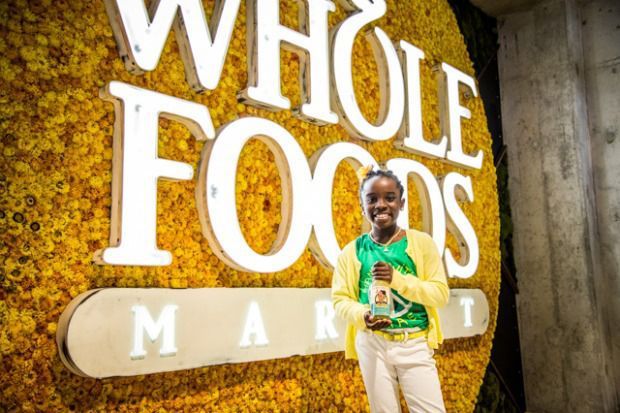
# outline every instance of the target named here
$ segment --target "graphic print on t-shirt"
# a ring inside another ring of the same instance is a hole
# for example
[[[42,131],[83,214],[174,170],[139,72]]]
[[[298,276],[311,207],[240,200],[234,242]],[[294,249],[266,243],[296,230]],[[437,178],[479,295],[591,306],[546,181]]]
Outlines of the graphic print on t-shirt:
[[[369,304],[368,295],[369,288],[372,282],[372,276],[371,269],[375,262],[382,261],[387,263],[400,273],[406,276],[417,276],[416,265],[406,252],[407,242],[406,237],[388,246],[386,252],[384,247],[378,245],[371,240],[368,234],[364,234],[356,240],[356,253],[361,265],[359,284],[359,302],[363,304]],[[391,316],[392,324],[387,330],[410,329],[426,329],[428,325],[428,317],[424,306],[406,299],[392,289],[391,290],[394,306]]]

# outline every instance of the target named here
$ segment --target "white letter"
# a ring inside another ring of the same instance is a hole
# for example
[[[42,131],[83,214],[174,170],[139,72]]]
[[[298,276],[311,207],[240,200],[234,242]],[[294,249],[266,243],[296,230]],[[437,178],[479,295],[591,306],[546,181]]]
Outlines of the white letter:
[[[269,344],[266,334],[259,306],[256,302],[252,301],[250,304],[243,332],[242,338],[239,344],[240,348],[246,348],[252,346],[253,343],[256,346],[265,346]],[[251,340],[251,336],[254,336],[254,341]]]
[[[427,233],[431,234],[440,254],[444,252],[446,233],[446,221],[441,191],[437,182],[431,171],[422,164],[416,161],[408,159],[396,158],[388,161],[386,166],[397,176],[405,188],[404,199],[405,201],[403,209],[399,215],[398,220],[398,225],[402,228],[409,228],[408,205],[408,175],[413,178],[419,198],[419,205],[422,210],[423,226],[422,230]]]
[[[173,305],[166,305],[162,310],[159,317],[155,323],[145,305],[134,305],[131,310],[134,314],[134,339],[133,348],[129,355],[133,359],[141,359],[145,357],[147,353],[144,348],[143,338],[145,330],[151,342],[155,342],[163,330],[163,335],[162,344],[160,350],[160,356],[172,356],[176,354],[177,350],[175,343],[175,313],[179,306]]]
[[[330,300],[323,300],[315,302],[316,328],[315,340],[335,339],[339,336],[333,324],[335,313],[332,304]]]
[[[310,220],[312,204],[311,199],[312,178],[304,152],[291,134],[282,127],[269,120],[251,117],[246,117],[229,123],[222,129],[214,143],[209,142],[204,147],[200,163],[199,180],[196,192],[196,197],[203,233],[209,242],[214,253],[229,266],[242,271],[259,272],[276,272],[287,268],[295,262],[304,251],[312,229]],[[238,159],[243,146],[254,136],[266,144],[274,155],[280,174],[282,189],[282,218],[274,244],[267,255],[260,255],[250,248],[243,235],[238,221],[235,190]]]
[[[300,12],[299,18],[302,34],[279,24],[279,0],[254,0],[248,3],[247,31],[249,40],[248,51],[249,72],[248,77],[250,87],[241,93],[241,99],[267,109],[289,109],[290,100],[281,95],[280,74],[280,42],[291,51],[299,55],[301,72],[300,77],[303,103],[300,111],[296,110],[297,114],[304,119],[320,124],[330,123],[334,124],[338,122],[338,117],[330,108],[329,63],[328,26],[327,13],[335,10],[334,4],[327,0],[308,0],[307,6],[303,0],[297,1]],[[249,43],[253,40],[255,44]]]
[[[213,139],[215,134],[209,113],[206,106],[114,81],[102,93],[102,98],[113,102],[115,107],[115,122],[112,191],[111,230],[110,241],[111,247],[95,253],[95,261],[102,264],[163,266],[171,264],[172,256],[168,251],[158,249],[156,242],[156,226],[157,184],[158,178],[189,180],[194,175],[191,164],[158,158],[158,120],[160,116],[183,123],[198,140]]]
[[[361,147],[351,143],[342,142],[330,145],[316,152],[310,160],[314,173],[312,189],[314,204],[311,210],[314,230],[309,247],[318,261],[328,268],[334,268],[341,250],[335,235],[332,210],[332,192],[335,173],[340,162],[346,160],[355,170],[364,165],[372,165],[377,167],[377,163],[370,153]]]
[[[460,105],[459,96],[459,83],[466,85],[472,90],[474,97],[478,96],[474,79],[451,66],[443,62],[441,68],[445,74],[439,81],[441,122],[443,136],[448,135],[450,148],[447,153],[447,160],[457,165],[478,169],[482,167],[483,155],[481,149],[473,156],[464,154],[462,147],[460,118],[471,119],[471,112],[467,108]]]
[[[150,13],[153,17],[151,21],[143,0],[105,0],[106,7],[121,56],[130,72],[151,71],[156,67],[173,22],[175,22],[175,32],[181,55],[184,61],[187,80],[193,88],[199,90],[216,88],[219,81],[239,7],[240,0],[216,1],[209,31],[201,0],[163,0],[150,2],[152,9]]]
[[[472,327],[471,308],[474,304],[474,300],[473,298],[468,296],[465,296],[461,298],[460,303],[461,306],[464,306],[464,327]]]
[[[479,257],[479,248],[476,234],[471,224],[460,208],[457,202],[457,198],[462,201],[466,200],[473,202],[474,198],[471,180],[472,179],[451,171],[443,180],[443,194],[446,211],[448,215],[448,229],[456,238],[459,246],[460,254],[460,258],[459,263],[455,260],[449,248],[445,249],[444,259],[449,277],[468,278],[475,274],[478,265]]]
[[[405,80],[407,92],[407,113],[396,144],[402,149],[433,158],[444,158],[446,153],[447,141],[447,137],[443,136],[438,143],[432,143],[424,140],[423,134],[421,96],[420,77],[420,60],[424,58],[424,52],[416,47],[401,39],[400,47],[404,54],[402,60],[403,67],[405,68]]]
[[[333,66],[333,86],[338,92],[338,99],[334,102],[345,128],[349,134],[362,139],[372,140],[386,140],[392,138],[399,129],[403,118],[404,108],[404,83],[398,55],[391,41],[385,32],[376,26],[373,32],[367,32],[366,37],[372,46],[378,69],[378,75],[380,83],[380,102],[379,113],[377,121],[380,125],[373,125],[366,120],[360,110],[355,97],[351,67],[352,50],[356,34],[366,25],[370,22],[378,19],[385,14],[386,9],[385,0],[351,0],[361,11],[351,15],[333,30],[332,38],[333,42],[332,54]],[[345,0],[340,0],[344,7],[351,9]]]

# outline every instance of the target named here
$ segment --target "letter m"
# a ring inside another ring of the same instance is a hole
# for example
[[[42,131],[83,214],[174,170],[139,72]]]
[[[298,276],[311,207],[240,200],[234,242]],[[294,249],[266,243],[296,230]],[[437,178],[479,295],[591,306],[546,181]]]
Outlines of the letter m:
[[[133,359],[141,359],[145,357],[147,353],[144,347],[144,333],[145,331],[151,342],[155,342],[161,334],[162,337],[162,344],[160,350],[160,356],[172,356],[176,354],[177,350],[175,343],[175,317],[178,306],[174,305],[167,305],[163,308],[157,321],[153,320],[146,306],[142,305],[135,305],[131,308],[134,315],[134,326],[133,335],[134,339],[133,346],[130,356]]]
[[[175,24],[175,33],[181,54],[184,61],[187,81],[195,90],[215,89],[219,81],[239,7],[240,0],[216,1],[209,28],[201,0],[153,0],[148,12],[143,0],[105,0],[106,8],[121,56],[129,72],[138,74],[144,71],[153,71],[157,65],[173,23]]]

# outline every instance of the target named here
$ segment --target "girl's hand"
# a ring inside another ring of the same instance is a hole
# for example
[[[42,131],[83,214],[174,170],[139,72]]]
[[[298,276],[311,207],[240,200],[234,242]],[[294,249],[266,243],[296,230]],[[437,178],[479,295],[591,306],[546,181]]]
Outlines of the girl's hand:
[[[371,269],[373,279],[378,280],[385,281],[391,284],[392,278],[393,270],[391,266],[384,262],[378,261],[374,263]]]
[[[371,330],[380,330],[389,327],[391,324],[391,319],[376,319],[371,315],[370,311],[369,311],[364,314],[364,320],[367,328]]]

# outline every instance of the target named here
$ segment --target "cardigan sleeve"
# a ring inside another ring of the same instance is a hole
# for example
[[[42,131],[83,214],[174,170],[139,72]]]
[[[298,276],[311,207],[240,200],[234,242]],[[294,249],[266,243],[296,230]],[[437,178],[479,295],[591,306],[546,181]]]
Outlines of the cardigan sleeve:
[[[447,304],[449,297],[449,289],[442,260],[431,237],[426,234],[416,237],[416,238],[423,262],[415,264],[423,273],[418,275],[418,277],[404,275],[394,269],[391,285],[391,288],[395,290],[406,299],[427,306],[438,308]]]
[[[358,302],[358,295],[353,284],[353,282],[359,278],[354,276],[355,267],[352,261],[350,248],[346,248],[339,256],[333,275],[331,295],[334,308],[337,315],[360,330],[366,329],[366,325],[364,319],[364,314],[369,310],[369,306],[362,304]]]

